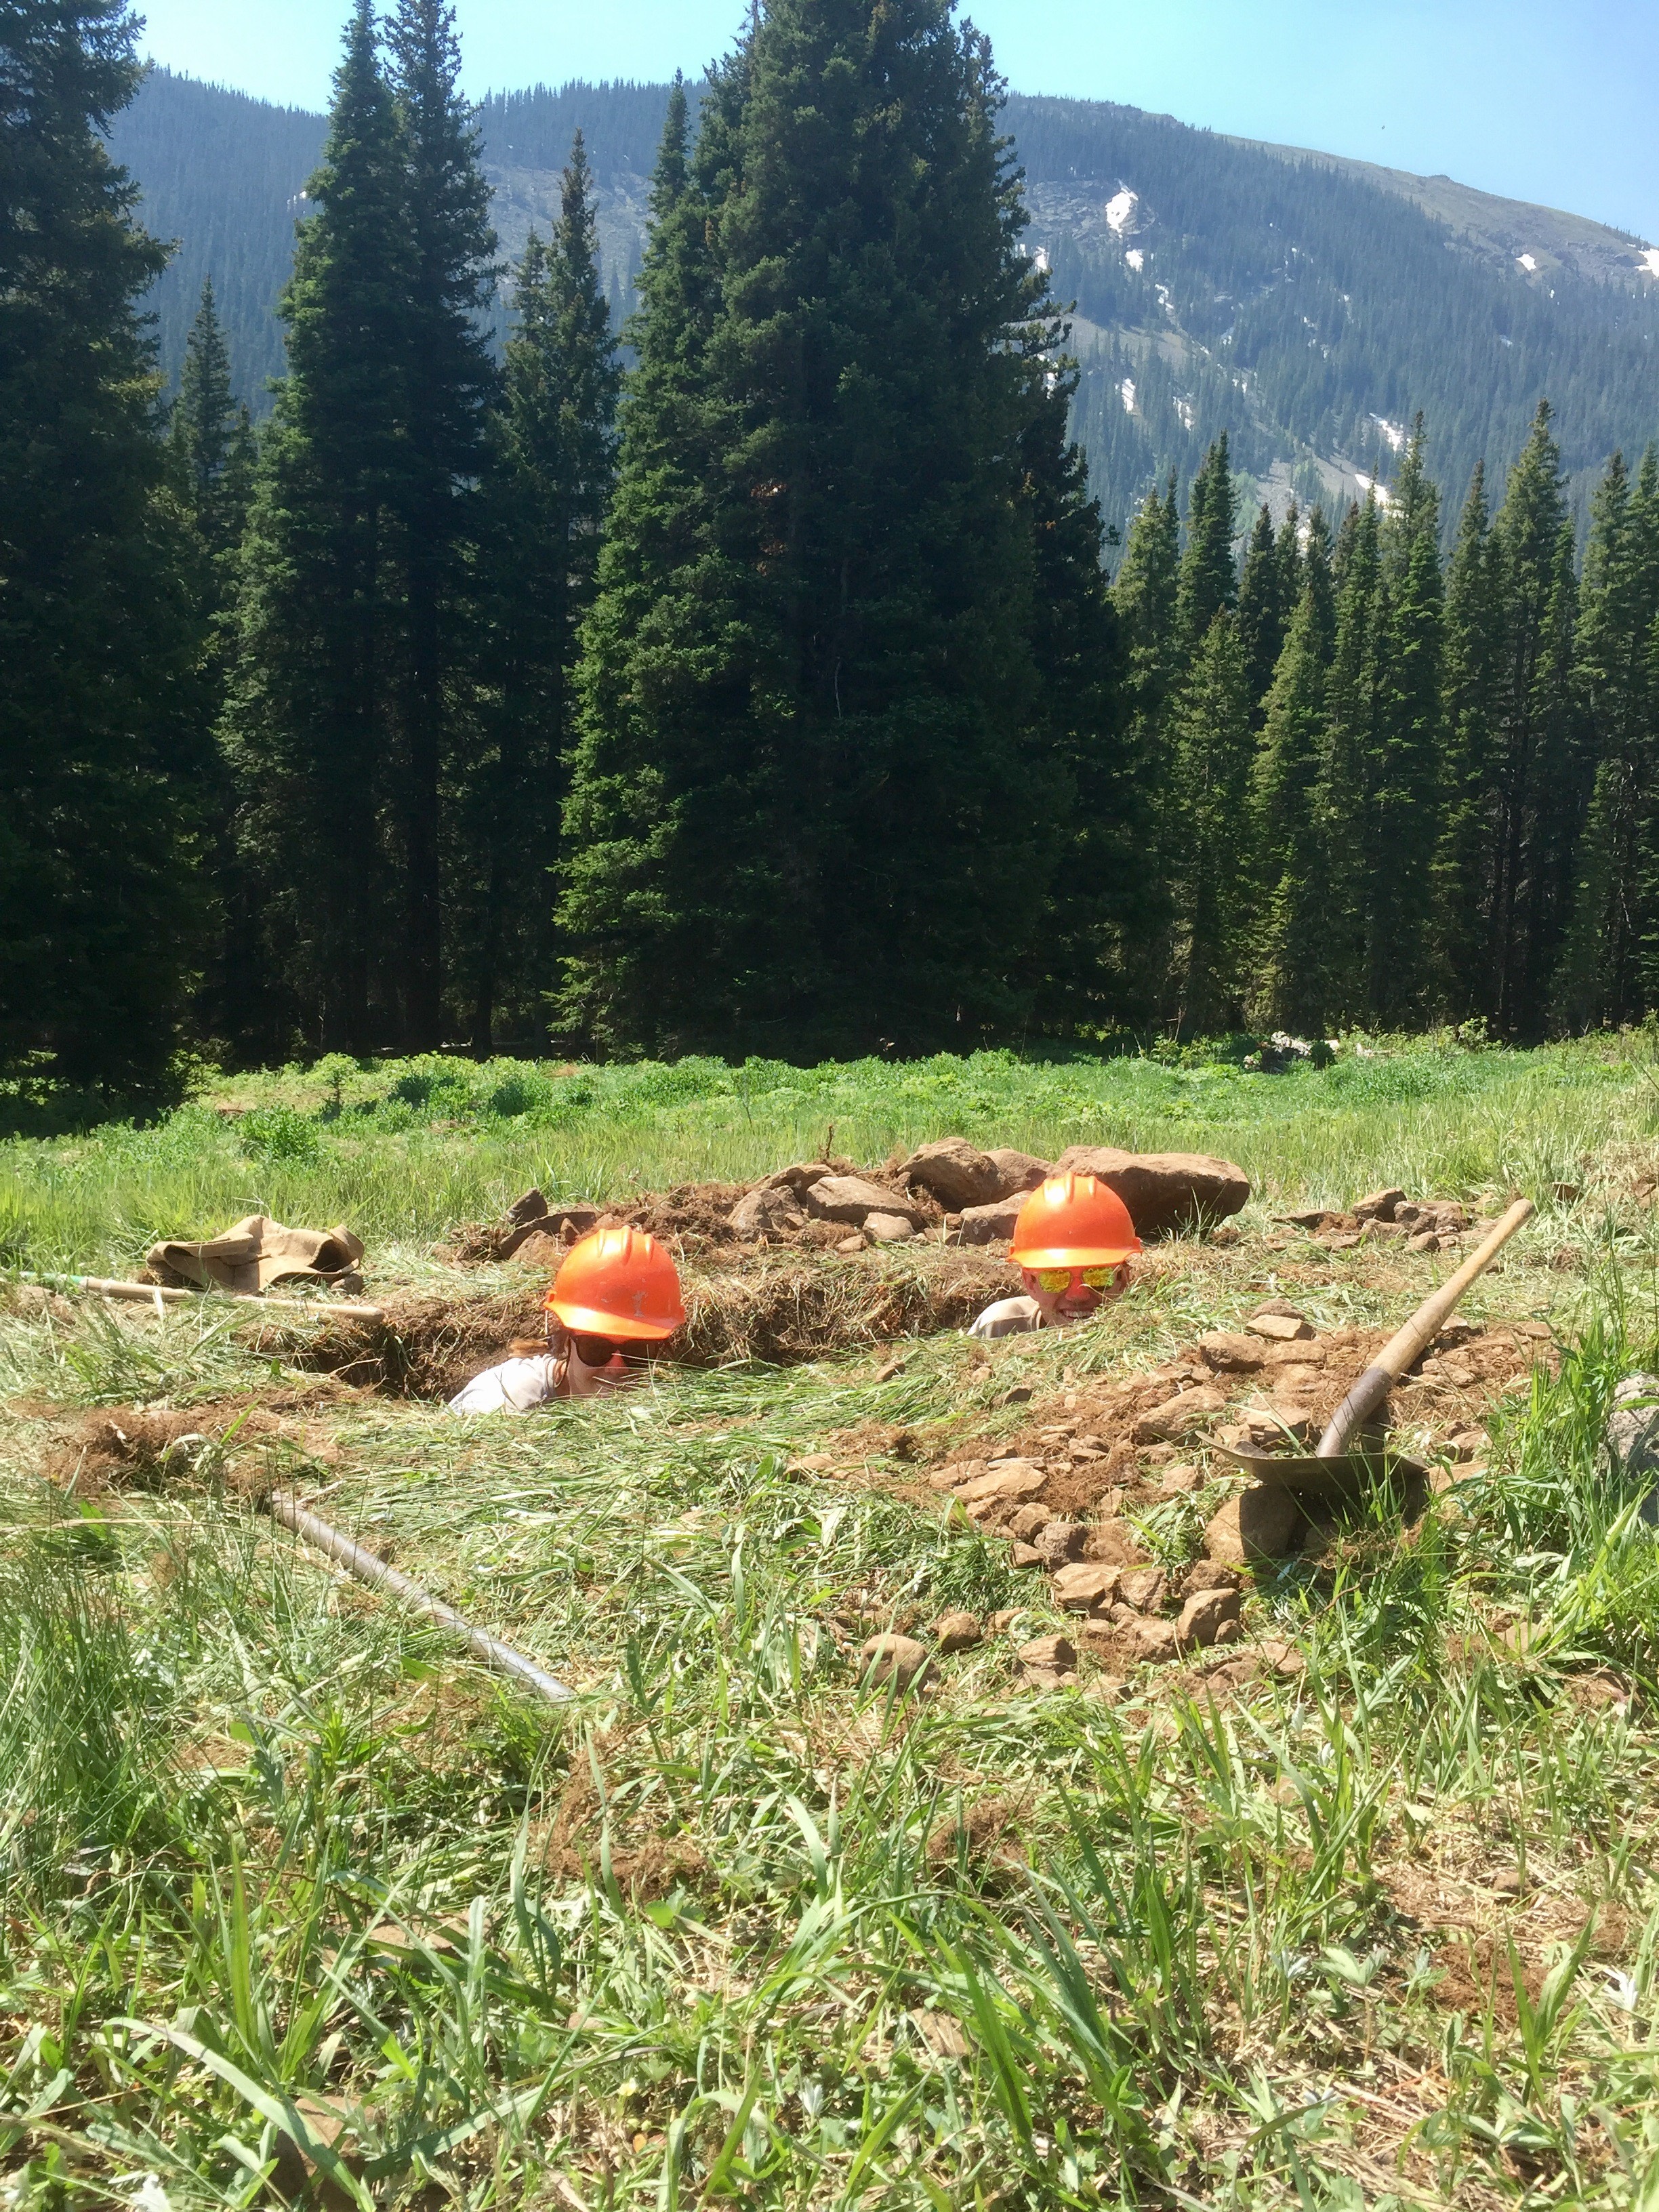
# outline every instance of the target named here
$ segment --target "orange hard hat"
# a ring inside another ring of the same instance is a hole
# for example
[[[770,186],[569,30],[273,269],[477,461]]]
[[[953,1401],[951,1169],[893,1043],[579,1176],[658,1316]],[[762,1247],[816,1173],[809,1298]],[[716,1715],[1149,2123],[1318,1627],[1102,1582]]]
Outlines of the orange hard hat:
[[[1067,1173],[1050,1178],[1028,1197],[1018,1215],[1009,1257],[1024,1267],[1105,1266],[1125,1261],[1142,1249],[1126,1205],[1109,1185],[1089,1175]]]
[[[629,1339],[659,1340],[672,1335],[685,1321],[678,1271],[667,1251],[646,1231],[624,1226],[597,1229],[573,1246],[562,1261],[544,1304],[568,1329]]]

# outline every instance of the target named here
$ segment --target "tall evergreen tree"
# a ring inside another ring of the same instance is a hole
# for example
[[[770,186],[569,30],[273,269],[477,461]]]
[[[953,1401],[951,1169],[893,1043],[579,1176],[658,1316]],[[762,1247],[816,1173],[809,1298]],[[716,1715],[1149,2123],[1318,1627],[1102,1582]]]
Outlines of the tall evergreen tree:
[[[1382,661],[1380,510],[1373,495],[1362,507],[1352,506],[1339,537],[1334,568],[1337,583],[1335,638],[1327,688],[1328,718],[1317,798],[1320,839],[1328,860],[1326,914],[1326,1021],[1362,1023],[1370,1018],[1368,834],[1379,734],[1379,692]]]
[[[1558,1019],[1572,1030],[1638,1020],[1653,1002],[1646,945],[1659,921],[1650,902],[1659,875],[1659,666],[1655,660],[1656,623],[1659,621],[1659,453],[1650,446],[1633,487],[1621,454],[1614,454],[1595,497],[1581,587],[1576,678],[1583,730],[1595,762],[1592,800],[1575,871],[1575,904],[1557,997]]]
[[[1440,1006],[1456,1022],[1490,1016],[1494,989],[1491,920],[1497,817],[1495,691],[1499,647],[1499,599],[1497,556],[1491,540],[1484,464],[1477,464],[1462,514],[1447,576],[1443,633],[1443,701],[1445,753],[1434,878],[1438,957],[1436,992]]]
[[[403,315],[403,447],[397,492],[404,591],[404,661],[399,689],[404,891],[404,1037],[412,1048],[432,1049],[442,1040],[443,981],[441,783],[457,738],[448,706],[464,647],[457,621],[465,545],[476,525],[472,488],[484,469],[486,406],[494,387],[483,313],[494,291],[495,246],[473,114],[459,93],[459,61],[453,8],[443,0],[399,0],[386,31],[406,166],[410,284]]]
[[[1237,578],[1233,550],[1236,533],[1235,497],[1227,434],[1224,432],[1211,447],[1190,489],[1186,544],[1182,561],[1176,600],[1176,629],[1182,648],[1189,659],[1197,653],[1216,615],[1237,602]]]
[[[1231,611],[1222,608],[1212,621],[1181,697],[1176,721],[1179,845],[1175,875],[1181,931],[1178,971],[1178,1027],[1185,1034],[1203,1036],[1236,1025],[1238,1015],[1249,884],[1244,826],[1252,756],[1248,671],[1237,623]]]
[[[542,997],[554,982],[553,890],[567,753],[574,742],[572,690],[579,630],[595,590],[601,529],[615,471],[617,401],[620,378],[606,299],[600,283],[591,173],[580,132],[562,181],[561,217],[550,246],[532,233],[517,275],[514,332],[507,344],[489,479],[477,638],[480,716],[488,741],[472,775],[470,832],[477,878],[468,943],[473,1048],[489,1051],[499,1014],[523,1037],[545,1022]]]
[[[191,512],[210,559],[221,563],[240,541],[251,495],[255,448],[249,410],[234,398],[230,356],[218,319],[211,279],[204,281],[198,312],[186,342],[179,391],[171,413],[168,442],[175,483]]]
[[[1322,841],[1318,794],[1326,719],[1326,643],[1323,612],[1316,584],[1310,575],[1297,609],[1267,696],[1263,732],[1251,775],[1250,822],[1256,919],[1250,948],[1252,1017],[1266,1024],[1301,1032],[1322,1026],[1325,1017],[1328,856]]]
[[[166,1095],[202,933],[197,794],[204,769],[200,631],[188,584],[188,547],[176,505],[164,495],[166,456],[155,427],[158,384],[136,302],[165,264],[167,252],[135,222],[137,189],[108,156],[104,133],[137,85],[134,20],[118,0],[5,0],[0,12],[0,1073],[73,1085],[130,1108]]]
[[[1249,545],[1238,587],[1238,624],[1255,726],[1261,726],[1267,697],[1285,641],[1289,621],[1299,594],[1298,564],[1295,556],[1297,516],[1293,507],[1281,533],[1276,533],[1270,510],[1265,503],[1260,508]]]
[[[635,402],[625,411],[623,477],[599,605],[568,821],[574,842],[563,910],[575,945],[570,1005],[597,1035],[623,1044],[701,1042],[814,1050],[963,1041],[1019,1018],[1014,975],[1038,931],[1067,791],[1045,732],[1032,646],[1033,510],[1019,463],[1044,400],[1057,331],[1042,270],[1017,250],[1024,210],[994,125],[999,91],[982,40],[952,26],[945,0],[778,0],[763,14],[702,125],[693,180],[717,295],[705,342],[690,305],[696,258],[664,249],[656,295],[702,356],[672,395],[687,443],[654,484],[635,454]],[[648,607],[629,604],[636,578],[660,572],[665,549],[679,556]],[[684,518],[663,514],[673,469],[691,479]],[[663,356],[649,289],[641,362]],[[662,421],[660,380],[640,440]]]
[[[406,501],[408,303],[414,281],[404,137],[392,92],[380,68],[369,0],[357,0],[337,73],[323,165],[307,188],[316,211],[298,226],[293,274],[281,301],[289,362],[265,434],[243,557],[238,649],[227,728],[240,790],[242,854],[283,992],[282,1006],[264,1011],[263,1048],[283,1050],[293,1023],[313,1048],[363,1051],[403,1033],[397,945],[404,915],[386,825],[398,811],[395,763],[404,703],[400,554]]]
[[[1438,550],[1439,498],[1425,469],[1424,425],[1419,415],[1382,523],[1379,661],[1374,757],[1369,771],[1364,850],[1355,857],[1364,873],[1367,1019],[1385,1028],[1406,1027],[1423,1017],[1431,988],[1433,899],[1432,865],[1438,820],[1442,722],[1443,589]]]

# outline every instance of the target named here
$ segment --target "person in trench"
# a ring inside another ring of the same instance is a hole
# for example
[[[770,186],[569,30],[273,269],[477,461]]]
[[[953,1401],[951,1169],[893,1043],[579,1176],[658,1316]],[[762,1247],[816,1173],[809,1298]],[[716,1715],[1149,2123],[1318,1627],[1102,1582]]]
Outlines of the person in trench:
[[[448,1403],[448,1411],[462,1415],[528,1412],[553,1401],[588,1398],[635,1386],[645,1375],[648,1347],[662,1343],[684,1324],[685,1314],[677,1269],[667,1251],[643,1231],[624,1227],[597,1230],[573,1246],[563,1260],[546,1298],[546,1340],[516,1340],[505,1359],[471,1379]]]
[[[997,1301],[979,1315],[966,1334],[982,1340],[1085,1322],[1124,1294],[1131,1279],[1133,1258],[1143,1249],[1127,1208],[1110,1187],[1091,1176],[1069,1173],[1050,1178],[1029,1196],[1020,1210],[1008,1256],[1021,1270],[1024,1294]]]

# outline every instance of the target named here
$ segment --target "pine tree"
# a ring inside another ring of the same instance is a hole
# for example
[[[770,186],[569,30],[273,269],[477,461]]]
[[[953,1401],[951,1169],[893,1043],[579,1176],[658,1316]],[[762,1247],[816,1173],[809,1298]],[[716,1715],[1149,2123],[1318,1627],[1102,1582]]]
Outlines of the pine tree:
[[[1328,720],[1316,800],[1321,842],[1328,858],[1326,914],[1326,1022],[1361,1024],[1370,1018],[1370,921],[1371,886],[1366,861],[1379,732],[1379,694],[1382,662],[1380,512],[1373,495],[1362,507],[1352,506],[1339,538],[1334,569],[1337,583],[1335,641],[1327,687]]]
[[[1328,893],[1328,856],[1322,842],[1317,798],[1326,719],[1326,651],[1318,591],[1310,578],[1296,610],[1267,700],[1263,733],[1251,773],[1250,823],[1257,920],[1251,951],[1251,1017],[1266,1026],[1300,1033],[1323,1027],[1326,984],[1325,935]]]
[[[1293,507],[1281,534],[1276,536],[1270,510],[1264,503],[1259,509],[1238,586],[1238,623],[1255,727],[1261,727],[1267,697],[1285,641],[1289,621],[1299,594],[1299,579],[1295,555],[1297,517]]]
[[[1111,595],[1123,642],[1127,750],[1146,803],[1145,862],[1157,898],[1130,1000],[1136,1012],[1161,1005],[1172,952],[1169,933],[1174,915],[1168,890],[1170,856],[1176,847],[1170,717],[1181,667],[1176,617],[1180,562],[1180,520],[1173,476],[1161,496],[1155,486],[1134,515]]]
[[[211,279],[204,281],[199,308],[186,343],[179,390],[171,413],[168,443],[174,478],[210,558],[220,562],[240,542],[251,496],[254,444],[249,410],[235,400],[229,353],[218,320]]]
[[[473,1048],[488,1052],[500,1012],[526,1036],[545,1018],[540,1000],[555,979],[552,892],[567,754],[574,742],[571,692],[580,627],[594,593],[603,522],[615,472],[617,399],[620,378],[605,296],[600,286],[591,175],[580,132],[562,181],[561,218],[550,246],[532,233],[517,274],[514,331],[505,351],[502,407],[496,420],[489,479],[477,648],[481,716],[489,743],[473,775],[470,828],[478,878],[471,953]]]
[[[1224,432],[1209,451],[1191,487],[1187,522],[1187,543],[1182,560],[1176,603],[1176,629],[1182,650],[1189,663],[1199,650],[1216,615],[1236,603],[1237,584],[1233,547],[1236,532],[1235,498],[1227,434]]]
[[[207,758],[199,671],[204,642],[189,592],[187,532],[165,488],[166,452],[155,430],[159,385],[137,303],[167,258],[133,219],[138,190],[109,157],[104,134],[139,82],[132,21],[118,0],[9,0],[0,10],[0,1074],[33,1086],[70,1085],[128,1111],[167,1097],[205,919],[197,799]]]
[[[1490,922],[1497,825],[1496,688],[1499,612],[1497,561],[1491,540],[1483,464],[1476,464],[1447,574],[1443,634],[1443,698],[1445,756],[1434,881],[1438,960],[1436,992],[1440,1006],[1455,1022],[1490,1016],[1493,997],[1492,949]]]
[[[387,30],[406,167],[410,283],[401,317],[403,436],[395,493],[404,589],[404,661],[398,695],[403,836],[404,1039],[413,1049],[434,1049],[442,1038],[443,962],[441,782],[456,741],[448,702],[465,648],[457,622],[466,549],[476,524],[472,489],[485,465],[485,410],[495,385],[483,314],[494,293],[495,245],[475,122],[459,90],[459,58],[452,8],[442,0],[400,0]]]
[[[1057,331],[1041,269],[1018,253],[1019,191],[995,134],[997,87],[982,41],[952,27],[944,0],[778,0],[763,14],[701,128],[689,213],[701,216],[718,300],[703,341],[688,285],[696,261],[665,246],[655,290],[702,357],[671,394],[685,440],[653,483],[635,455],[635,401],[625,410],[623,466],[591,652],[568,825],[574,840],[563,911],[575,944],[572,1010],[611,1042],[845,1050],[885,1039],[908,1050],[1009,1028],[1024,1010],[1011,981],[1038,933],[1066,791],[1044,735],[1030,635],[1034,518],[1018,461],[1045,393]],[[628,600],[670,548],[683,554],[647,608]],[[648,293],[641,366],[667,351]],[[674,473],[690,480],[684,516],[666,514]],[[662,417],[660,380],[640,430],[641,445]]]
[[[402,526],[406,492],[408,304],[413,283],[404,137],[392,91],[380,66],[369,0],[358,0],[337,74],[322,167],[307,189],[317,211],[298,226],[293,274],[281,302],[289,363],[264,434],[242,563],[235,669],[226,724],[240,798],[240,844],[283,1002],[260,1012],[264,1050],[284,1050],[294,1021],[312,1048],[363,1051],[403,1033],[397,948],[403,907],[386,828],[399,811],[394,760],[403,716]]]
[[[1442,724],[1443,587],[1438,551],[1439,498],[1425,470],[1425,429],[1419,415],[1382,523],[1378,687],[1374,757],[1369,772],[1364,850],[1358,858],[1365,875],[1366,1018],[1382,1028],[1404,1028],[1422,1018],[1431,988],[1433,902],[1432,866],[1438,822]]]
[[[1650,446],[1633,488],[1622,454],[1614,454],[1595,496],[1582,582],[1577,643],[1576,684],[1583,730],[1595,763],[1593,796],[1575,870],[1574,909],[1557,992],[1557,1021],[1571,1030],[1638,1020],[1650,1006],[1644,945],[1659,920],[1648,903],[1656,861],[1655,783],[1659,763],[1659,693],[1656,693],[1655,625],[1659,619],[1659,454]]]
[[[1181,697],[1176,714],[1179,854],[1175,871],[1181,928],[1178,1025],[1182,1033],[1202,1036],[1237,1025],[1244,957],[1243,931],[1248,917],[1249,866],[1246,811],[1252,754],[1248,672],[1237,620],[1224,607],[1213,617]]]

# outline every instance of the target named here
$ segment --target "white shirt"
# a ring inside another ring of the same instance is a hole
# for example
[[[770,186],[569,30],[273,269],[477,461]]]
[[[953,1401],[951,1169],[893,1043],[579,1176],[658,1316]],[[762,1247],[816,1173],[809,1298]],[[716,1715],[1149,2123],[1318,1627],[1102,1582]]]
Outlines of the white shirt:
[[[448,1403],[448,1411],[462,1415],[530,1412],[556,1397],[559,1361],[550,1354],[509,1358],[472,1377]]]
[[[1036,1330],[1047,1325],[1036,1299],[1027,1296],[1016,1296],[994,1304],[984,1310],[965,1333],[973,1338],[987,1340]]]

